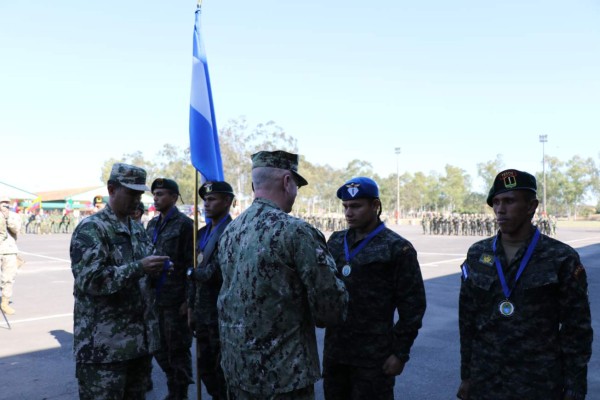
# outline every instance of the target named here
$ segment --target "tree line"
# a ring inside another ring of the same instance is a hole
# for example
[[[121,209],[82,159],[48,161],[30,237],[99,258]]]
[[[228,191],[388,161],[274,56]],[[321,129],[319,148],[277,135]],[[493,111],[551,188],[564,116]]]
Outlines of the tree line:
[[[399,191],[400,217],[417,217],[423,212],[450,213],[483,213],[491,211],[485,202],[488,192],[479,192],[473,188],[473,179],[466,171],[456,166],[447,164],[443,172],[391,174],[383,177],[377,173],[369,162],[357,159],[350,161],[345,168],[338,169],[325,164],[312,163],[301,154],[299,172],[309,181],[309,185],[300,189],[293,212],[305,215],[310,214],[341,213],[341,205],[335,194],[339,185],[354,176],[369,176],[378,182],[384,212],[389,216],[394,215]],[[219,135],[225,178],[234,188],[238,202],[243,209],[252,202],[251,173],[251,154],[261,150],[284,150],[297,153],[297,140],[272,121],[250,127],[243,116],[229,121],[220,131]],[[569,217],[586,216],[600,210],[600,202],[592,206],[586,203],[600,194],[600,172],[593,158],[583,158],[577,155],[566,161],[546,155],[546,209],[549,214]],[[126,162],[145,168],[150,184],[156,177],[166,177],[178,181],[183,202],[187,204],[194,204],[195,171],[190,162],[190,148],[182,149],[167,143],[154,157],[147,158],[140,152],[125,154],[119,159],[112,158],[105,161],[101,171],[101,180],[107,182],[112,164],[116,162]],[[500,154],[495,159],[476,163],[478,177],[485,182],[491,183],[498,172],[506,168]],[[540,203],[538,210],[542,210],[543,173],[539,170],[535,174],[538,181],[538,196]]]

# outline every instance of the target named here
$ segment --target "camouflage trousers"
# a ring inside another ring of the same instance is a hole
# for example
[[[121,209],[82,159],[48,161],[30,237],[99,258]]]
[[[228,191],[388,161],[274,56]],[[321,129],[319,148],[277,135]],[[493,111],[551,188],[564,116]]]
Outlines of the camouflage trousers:
[[[304,388],[285,393],[276,394],[263,396],[241,390],[240,388],[228,387],[228,400],[315,400],[314,387],[315,386],[311,385]]]
[[[172,398],[187,399],[187,386],[193,382],[191,351],[192,335],[187,323],[187,314],[181,315],[179,307],[159,307],[159,325],[161,336],[161,343],[160,348],[154,355],[159,365],[166,375],[169,392]]]
[[[198,325],[196,331],[197,367],[199,376],[204,384],[209,395],[215,400],[222,400],[226,399],[226,385],[222,369],[220,365],[220,341],[219,337],[218,326],[214,325]]]
[[[148,361],[152,356],[145,356],[135,359],[121,362],[88,364],[80,363],[76,363],[76,377],[78,381],[79,389],[79,396],[80,400],[144,400],[146,395],[146,388],[145,384],[147,375]]]
[[[381,367],[377,368],[370,368],[339,364],[327,360],[324,362],[323,381],[324,394],[326,400],[359,400],[363,399],[376,400],[394,400],[394,395],[393,389],[395,382],[395,376],[384,375]]]
[[[0,257],[0,273],[1,277],[0,282],[0,288],[2,291],[2,296],[4,297],[11,298],[13,294],[13,285],[15,278],[17,274],[18,267],[17,258],[17,254],[2,254]]]

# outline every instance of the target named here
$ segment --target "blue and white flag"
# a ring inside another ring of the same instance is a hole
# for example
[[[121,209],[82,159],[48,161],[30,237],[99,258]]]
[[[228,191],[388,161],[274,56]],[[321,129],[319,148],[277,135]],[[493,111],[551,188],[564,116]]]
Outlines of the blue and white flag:
[[[195,13],[195,23],[193,41],[193,63],[190,108],[190,120],[189,124],[191,161],[193,165],[202,175],[205,180],[220,181],[224,180],[222,162],[214,111],[209,74],[205,51],[200,32],[200,22],[201,10],[199,5]]]

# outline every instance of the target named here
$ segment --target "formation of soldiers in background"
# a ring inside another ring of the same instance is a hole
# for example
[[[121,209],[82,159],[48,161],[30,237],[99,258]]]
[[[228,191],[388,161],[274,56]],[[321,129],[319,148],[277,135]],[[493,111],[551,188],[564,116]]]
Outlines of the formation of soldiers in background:
[[[498,227],[493,214],[446,214],[430,212],[425,212],[420,220],[424,235],[491,236],[497,232]],[[75,211],[67,213],[56,210],[42,214],[38,213],[29,215],[23,214],[22,233],[40,234],[61,233],[72,233],[79,221],[87,216]],[[323,232],[331,232],[346,229],[346,224],[343,214],[330,213],[322,215],[303,214],[298,216]],[[541,233],[551,236],[556,236],[557,217],[550,215],[537,214],[532,222],[540,229]],[[144,222],[150,219],[146,211]],[[383,220],[387,219],[382,216]]]
[[[492,214],[456,214],[458,213],[444,215],[440,213],[424,213],[421,222],[423,234],[430,235],[481,236],[494,236],[498,229],[497,222]],[[537,226],[541,233],[551,236],[555,236],[556,232],[557,218],[551,215],[547,216],[542,214],[538,214],[533,219],[534,225]]]

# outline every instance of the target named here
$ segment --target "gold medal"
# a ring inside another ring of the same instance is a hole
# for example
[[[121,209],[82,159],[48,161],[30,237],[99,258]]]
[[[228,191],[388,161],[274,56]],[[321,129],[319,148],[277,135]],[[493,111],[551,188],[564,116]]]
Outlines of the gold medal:
[[[499,304],[499,310],[501,314],[505,317],[509,317],[513,315],[515,308],[513,304],[507,299],[506,299]]]

